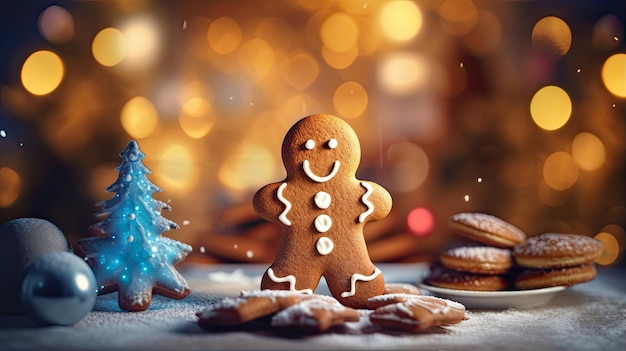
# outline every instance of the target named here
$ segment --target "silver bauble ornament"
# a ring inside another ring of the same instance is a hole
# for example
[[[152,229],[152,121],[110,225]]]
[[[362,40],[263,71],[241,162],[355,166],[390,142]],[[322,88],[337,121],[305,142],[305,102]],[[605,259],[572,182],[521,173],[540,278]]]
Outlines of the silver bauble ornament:
[[[70,252],[54,252],[39,256],[26,266],[22,274],[21,289],[21,303],[23,312],[29,317],[40,324],[49,325],[72,325],[84,318],[93,308],[97,295],[97,283],[92,270],[83,259]]]

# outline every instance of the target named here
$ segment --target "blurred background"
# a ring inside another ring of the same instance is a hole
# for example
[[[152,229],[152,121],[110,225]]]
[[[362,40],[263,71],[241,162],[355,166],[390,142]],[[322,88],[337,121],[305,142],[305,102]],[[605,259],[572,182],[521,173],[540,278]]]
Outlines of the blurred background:
[[[357,177],[378,182],[390,191],[395,201],[392,213],[385,220],[368,224],[365,233],[372,259],[377,262],[413,262],[429,260],[456,240],[447,227],[448,216],[461,212],[484,212],[500,217],[532,235],[550,231],[583,234],[601,239],[606,249],[598,264],[624,265],[626,213],[626,37],[626,2],[617,0],[553,0],[531,1],[447,0],[402,1],[362,0],[187,1],[141,0],[11,1],[0,3],[0,224],[18,217],[40,217],[52,221],[64,231],[71,243],[88,234],[87,228],[94,223],[94,203],[114,197],[104,189],[116,181],[121,152],[131,139],[137,140],[146,157],[143,163],[154,172],[148,178],[164,191],[153,195],[173,207],[162,215],[178,223],[181,228],[163,234],[195,247],[187,262],[271,262],[281,233],[277,225],[259,220],[250,204],[255,190],[286,177],[279,151],[286,130],[301,117],[316,113],[332,113],[345,119],[359,135],[363,155]]]

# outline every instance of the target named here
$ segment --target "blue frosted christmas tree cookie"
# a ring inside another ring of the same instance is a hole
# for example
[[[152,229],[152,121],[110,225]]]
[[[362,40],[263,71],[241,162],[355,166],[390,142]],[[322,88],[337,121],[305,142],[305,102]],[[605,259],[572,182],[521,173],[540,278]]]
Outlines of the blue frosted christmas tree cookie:
[[[161,236],[163,232],[178,228],[177,224],[161,216],[162,209],[172,210],[167,204],[152,198],[152,194],[162,190],[146,178],[152,172],[141,162],[145,156],[135,141],[130,141],[124,151],[121,152],[122,162],[116,169],[119,173],[118,179],[105,190],[116,193],[114,198],[96,203],[99,210],[95,215],[99,221],[89,228],[97,236],[81,239],[76,242],[76,250],[89,263],[95,274],[100,294],[118,291],[119,295],[118,302],[121,309],[132,311],[144,311],[150,306],[153,293],[176,299],[182,299],[190,293],[191,289],[186,281],[173,266],[183,261],[193,248],[184,243]]]

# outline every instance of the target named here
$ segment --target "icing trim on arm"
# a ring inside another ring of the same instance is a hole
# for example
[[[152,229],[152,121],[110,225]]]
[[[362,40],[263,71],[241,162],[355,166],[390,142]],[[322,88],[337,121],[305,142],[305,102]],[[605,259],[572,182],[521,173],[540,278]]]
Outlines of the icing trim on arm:
[[[326,176],[319,176],[313,173],[310,168],[310,164],[309,160],[304,160],[303,163],[303,170],[308,177],[312,180],[319,183],[323,183],[328,181],[334,177],[337,173],[339,169],[340,165],[340,161],[339,160],[335,160],[332,171]]]
[[[285,208],[278,217],[280,221],[284,224],[288,226],[292,225],[291,224],[290,220],[286,217],[286,215],[290,210],[292,206],[290,202],[283,196],[283,190],[286,188],[287,184],[286,182],[281,184],[277,190],[277,197],[279,201],[285,205]]]
[[[370,281],[374,279],[380,274],[381,274],[381,271],[376,266],[374,273],[368,276],[356,273],[352,275],[350,281],[351,287],[350,291],[344,292],[341,293],[341,297],[345,298],[348,297],[355,295],[356,291],[356,280],[367,281],[365,282]]]
[[[267,271],[268,276],[273,282],[278,283],[288,282],[289,284],[289,291],[291,291],[299,293],[311,294],[313,293],[312,289],[308,289],[296,290],[295,286],[296,284],[296,280],[295,276],[291,275],[288,275],[284,277],[280,277],[280,278],[275,275],[272,268],[270,267]]]
[[[369,201],[369,197],[372,193],[373,192],[373,188],[367,183],[363,181],[360,183],[366,190],[366,192],[362,195],[361,200],[367,207],[368,209],[360,214],[358,219],[359,223],[363,223],[366,218],[371,214],[372,214],[374,210],[374,206],[372,202]]]

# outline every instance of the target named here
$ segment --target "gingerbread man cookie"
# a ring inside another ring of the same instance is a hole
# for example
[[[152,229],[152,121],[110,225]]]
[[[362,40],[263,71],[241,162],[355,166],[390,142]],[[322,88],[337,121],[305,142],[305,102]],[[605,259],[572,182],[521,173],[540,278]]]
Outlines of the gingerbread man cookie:
[[[333,296],[344,305],[355,308],[365,308],[368,298],[382,294],[385,286],[382,273],[372,262],[369,257],[363,233],[364,223],[382,219],[390,212],[392,201],[390,194],[381,186],[373,182],[356,179],[355,174],[359,164],[361,151],[358,139],[352,128],[340,118],[325,113],[306,117],[297,122],[286,134],[282,147],[282,156],[287,175],[286,180],[264,186],[254,196],[253,204],[257,213],[263,218],[281,225],[282,235],[279,248],[274,261],[262,278],[261,289],[288,290],[304,293],[313,293],[323,275]]]

